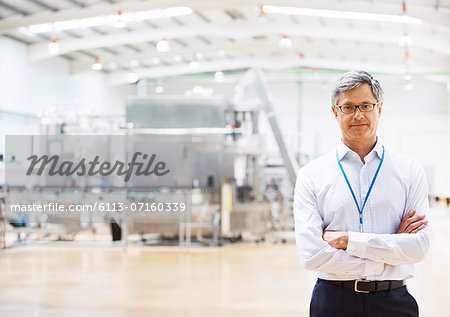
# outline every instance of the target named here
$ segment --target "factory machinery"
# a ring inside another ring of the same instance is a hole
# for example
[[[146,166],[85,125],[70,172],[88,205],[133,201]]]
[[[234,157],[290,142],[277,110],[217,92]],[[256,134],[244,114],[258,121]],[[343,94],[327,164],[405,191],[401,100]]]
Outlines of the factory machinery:
[[[273,108],[273,100],[266,86],[260,71],[251,69],[239,82],[236,97],[231,101],[220,97],[206,98],[166,97],[162,98],[132,97],[126,101],[126,124],[122,124],[120,130],[110,135],[87,135],[89,131],[72,135],[59,126],[54,135],[6,137],[6,209],[13,204],[29,205],[34,202],[59,204],[65,206],[79,204],[110,206],[121,204],[128,207],[146,206],[148,212],[127,212],[107,209],[92,211],[58,213],[45,211],[31,214],[6,212],[3,203],[2,235],[7,229],[22,233],[58,234],[62,239],[71,239],[82,230],[95,230],[95,223],[110,223],[114,240],[121,240],[125,246],[132,236],[147,244],[214,245],[239,239],[257,240],[284,240],[292,237],[292,195],[298,164],[282,138]],[[154,155],[153,159],[163,162],[168,171],[166,175],[135,175],[125,182],[123,175],[114,174],[108,175],[49,175],[50,164],[37,175],[37,170],[24,178],[23,171],[30,153],[44,155],[56,154],[63,160],[77,162],[93,153],[110,162],[133,162],[135,153]],[[264,116],[268,120],[284,163],[282,167],[268,167],[264,139],[259,130],[259,122]],[[148,209],[152,206],[167,206],[174,203],[185,206],[183,212],[167,210]],[[246,100],[248,87],[256,87],[258,102],[249,106]]]

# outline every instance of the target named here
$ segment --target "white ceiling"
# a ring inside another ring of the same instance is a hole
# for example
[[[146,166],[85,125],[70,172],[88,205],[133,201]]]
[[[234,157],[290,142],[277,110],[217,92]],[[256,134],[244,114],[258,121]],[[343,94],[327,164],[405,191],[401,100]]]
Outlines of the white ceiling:
[[[69,60],[72,73],[89,70],[96,55],[104,66],[103,70],[110,85],[119,85],[127,82],[127,74],[132,68],[140,78],[155,78],[207,72],[241,70],[251,67],[259,67],[266,70],[289,72],[304,69],[344,70],[362,68],[372,72],[403,75],[407,71],[414,76],[443,81],[450,81],[450,0],[408,0],[404,8],[399,0],[372,0],[350,1],[339,0],[311,1],[302,0],[288,1],[223,0],[219,1],[203,0],[191,1],[156,0],[0,0],[0,34],[26,43],[29,48],[29,60],[35,62],[56,57],[48,53],[48,45],[54,37],[60,45],[59,55]],[[121,29],[106,25],[34,34],[28,30],[31,25],[117,14],[120,9],[124,13],[166,8],[170,7],[190,7],[194,13],[177,17],[127,22],[126,27]],[[397,15],[404,14],[421,20],[422,24],[410,24],[296,15],[261,13],[260,7],[264,4],[292,7]],[[156,50],[156,43],[163,37],[169,40],[171,51],[163,53]],[[293,48],[279,49],[278,40],[285,34],[293,41]],[[412,42],[410,48],[400,47],[399,40],[404,33],[408,34]],[[200,65],[196,68],[190,67],[191,60],[197,60]]]

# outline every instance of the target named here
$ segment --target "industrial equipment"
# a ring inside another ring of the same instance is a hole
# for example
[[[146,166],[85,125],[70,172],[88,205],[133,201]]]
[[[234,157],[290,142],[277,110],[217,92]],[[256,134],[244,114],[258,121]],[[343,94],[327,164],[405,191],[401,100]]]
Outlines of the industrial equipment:
[[[257,241],[262,240],[273,230],[289,230],[290,202],[296,172],[298,167],[293,155],[285,144],[276,119],[273,101],[259,70],[249,70],[238,84],[236,97],[231,101],[222,97],[196,98],[182,96],[148,97],[130,97],[126,102],[126,114],[118,130],[106,136],[86,131],[83,135],[81,126],[75,127],[64,123],[63,128],[52,130],[55,135],[35,136],[8,136],[6,140],[7,157],[6,166],[7,207],[14,204],[53,203],[65,206],[82,204],[109,206],[100,211],[54,213],[47,211],[19,216],[6,210],[6,218],[12,223],[22,223],[14,230],[49,232],[55,222],[60,224],[59,235],[71,240],[79,230],[92,230],[96,222],[111,222],[116,240],[119,232],[125,246],[130,235],[137,234],[143,243],[154,244],[155,233],[159,239],[157,243],[217,245],[221,239],[235,239],[243,236]],[[279,148],[284,167],[275,173],[268,168],[264,139],[259,132],[259,121],[262,117],[268,119]],[[142,212],[124,212],[116,206],[164,206],[173,203],[183,203],[187,212],[177,213],[166,210],[137,210]],[[249,106],[245,101],[245,93],[250,86],[256,87],[258,100]]]

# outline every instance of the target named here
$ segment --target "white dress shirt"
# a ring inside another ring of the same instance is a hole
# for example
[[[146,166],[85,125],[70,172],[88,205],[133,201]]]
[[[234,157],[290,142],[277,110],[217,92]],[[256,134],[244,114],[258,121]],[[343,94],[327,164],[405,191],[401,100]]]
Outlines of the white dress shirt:
[[[429,248],[430,238],[430,224],[416,234],[395,234],[402,220],[409,211],[416,208],[416,215],[429,214],[428,187],[425,172],[419,163],[411,158],[394,152],[386,148],[384,160],[363,212],[363,232],[360,232],[359,213],[337,161],[335,150],[314,160],[301,168],[297,178],[294,201],[295,231],[297,245],[302,265],[307,269],[315,271],[317,277],[330,280],[351,280],[356,279],[379,280],[399,280],[412,277],[414,273],[414,263],[423,260]],[[341,142],[338,146],[337,153],[360,206],[362,205],[381,158],[383,150],[379,140],[373,150],[364,158],[365,164],[361,161],[360,157]],[[334,248],[321,238],[324,230],[349,232],[349,242],[346,250]],[[384,263],[390,264],[385,268]]]

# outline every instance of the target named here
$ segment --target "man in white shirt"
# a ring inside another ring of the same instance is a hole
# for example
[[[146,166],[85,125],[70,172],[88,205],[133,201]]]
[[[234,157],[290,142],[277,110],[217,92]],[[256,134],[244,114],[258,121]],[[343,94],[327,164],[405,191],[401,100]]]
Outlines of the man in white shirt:
[[[394,152],[383,146],[376,133],[383,106],[383,91],[378,81],[365,71],[352,71],[340,76],[332,93],[332,110],[342,133],[341,141],[336,150],[318,158],[303,167],[299,172],[295,189],[294,208],[296,241],[302,265],[307,269],[315,271],[318,279],[314,288],[310,305],[310,317],[418,316],[418,307],[416,301],[408,292],[405,281],[414,275],[413,264],[424,259],[430,244],[430,229],[425,216],[429,209],[426,175],[421,165],[411,158]]]

